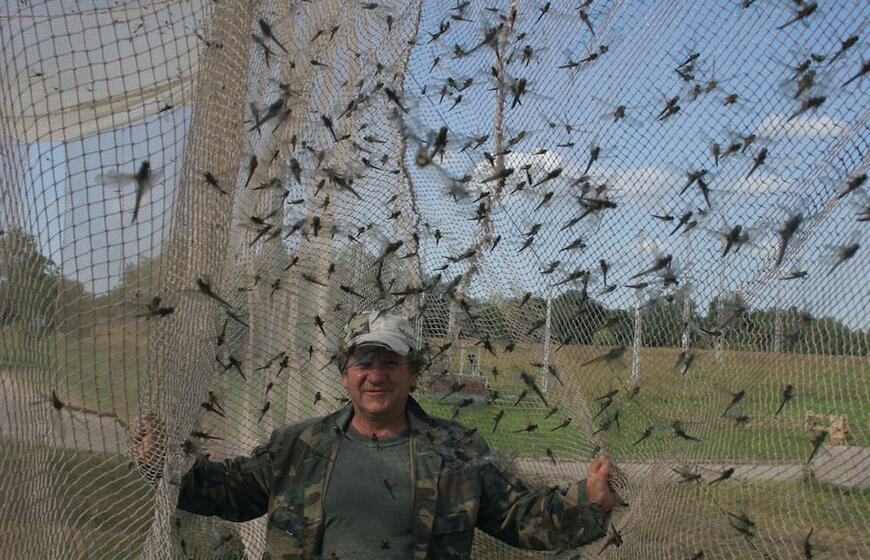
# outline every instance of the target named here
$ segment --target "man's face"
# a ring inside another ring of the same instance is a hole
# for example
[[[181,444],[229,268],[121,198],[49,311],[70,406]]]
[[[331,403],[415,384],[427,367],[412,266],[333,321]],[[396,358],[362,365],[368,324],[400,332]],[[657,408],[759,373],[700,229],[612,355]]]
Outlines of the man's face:
[[[345,372],[341,377],[343,383],[353,404],[355,413],[375,421],[388,421],[402,417],[411,386],[416,386],[418,374],[410,372],[408,358],[395,353],[387,349],[376,347],[362,347],[353,354],[348,361]]]

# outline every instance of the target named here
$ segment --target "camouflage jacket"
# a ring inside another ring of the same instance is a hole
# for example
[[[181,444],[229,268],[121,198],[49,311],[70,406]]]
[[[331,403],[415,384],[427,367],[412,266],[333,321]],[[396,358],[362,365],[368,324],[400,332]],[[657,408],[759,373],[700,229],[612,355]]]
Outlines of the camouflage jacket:
[[[482,437],[457,423],[427,415],[412,398],[408,400],[408,420],[410,429],[411,473],[415,542],[414,559],[469,558],[474,529],[478,528],[508,544],[519,548],[555,550],[578,547],[606,535],[607,514],[586,499],[584,480],[565,489],[532,489],[502,471]],[[265,559],[276,560],[317,557],[321,549],[323,529],[323,500],[339,445],[354,411],[350,404],[332,415],[281,428],[273,433],[268,444],[255,449],[251,455],[218,463],[200,459],[182,479],[178,507],[202,515],[216,515],[232,521],[246,521],[268,513]]]

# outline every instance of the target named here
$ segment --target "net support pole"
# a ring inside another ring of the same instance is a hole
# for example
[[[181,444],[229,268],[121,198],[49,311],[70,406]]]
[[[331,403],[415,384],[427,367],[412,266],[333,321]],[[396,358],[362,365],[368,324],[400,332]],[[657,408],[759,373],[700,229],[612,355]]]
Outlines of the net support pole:
[[[683,326],[683,331],[681,339],[681,351],[686,354],[689,350],[690,334],[690,327],[689,322],[691,318],[691,310],[689,293],[691,291],[687,289],[685,298],[683,304],[682,316]],[[692,243],[693,236],[687,236],[685,259],[685,276],[691,279],[691,265]]]
[[[724,259],[720,259],[719,276],[719,294],[717,304],[717,324],[721,327],[723,316],[724,287],[725,271]],[[716,337],[714,345],[715,347],[715,362],[721,364],[723,361],[723,334],[719,333]],[[720,331],[725,329],[718,328]]]
[[[448,319],[447,340],[443,341],[446,343],[450,338],[453,335],[456,322],[456,302],[451,298],[450,303]],[[444,354],[442,371],[449,372],[450,365],[452,357],[452,345]]]
[[[773,352],[776,353],[781,353],[782,351],[783,323],[782,310],[780,302],[780,286],[778,283],[777,286],[774,313],[774,329]]]
[[[683,303],[682,318],[684,327],[681,339],[681,351],[685,353],[688,352],[690,339],[689,334],[690,306],[690,302],[687,294]]]
[[[423,318],[422,313],[417,313],[415,317],[414,327],[415,337],[415,347],[418,349],[422,348],[423,336]],[[427,296],[426,292],[423,292],[420,296],[420,305],[418,309],[425,309]]]
[[[640,290],[636,290],[635,314],[635,321],[634,336],[632,354],[632,362],[630,380],[632,385],[637,385],[639,381],[640,348],[642,335],[642,324],[641,301]]]
[[[548,371],[550,351],[551,329],[552,303],[552,285],[548,284],[547,290],[546,309],[543,346],[543,356],[542,365],[540,373],[540,383],[541,389],[545,394],[548,390]]]
[[[641,341],[642,327],[641,300],[641,289],[635,289],[635,314],[634,337],[632,351],[632,362],[630,378],[632,385],[637,385],[639,378],[640,348]],[[642,242],[644,234],[642,229],[638,231],[638,247],[642,246]],[[640,260],[640,253],[638,253],[639,258]]]

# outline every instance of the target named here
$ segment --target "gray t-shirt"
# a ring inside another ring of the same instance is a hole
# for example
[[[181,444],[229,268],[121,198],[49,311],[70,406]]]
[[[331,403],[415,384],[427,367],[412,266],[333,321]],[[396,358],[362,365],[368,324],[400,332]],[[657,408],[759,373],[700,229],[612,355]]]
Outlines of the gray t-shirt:
[[[323,538],[322,559],[379,558],[411,558],[413,554],[414,526],[411,493],[409,432],[375,441],[349,426],[341,445],[327,487],[324,506],[325,521]]]

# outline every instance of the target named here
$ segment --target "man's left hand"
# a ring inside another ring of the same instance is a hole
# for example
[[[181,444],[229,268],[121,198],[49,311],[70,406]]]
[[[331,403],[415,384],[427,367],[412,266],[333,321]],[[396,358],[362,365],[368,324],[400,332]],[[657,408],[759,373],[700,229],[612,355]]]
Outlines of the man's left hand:
[[[609,459],[602,455],[588,468],[586,479],[586,488],[587,498],[590,503],[597,503],[605,513],[609,513],[616,502],[616,498],[610,488],[609,483],[609,479],[613,466]]]

